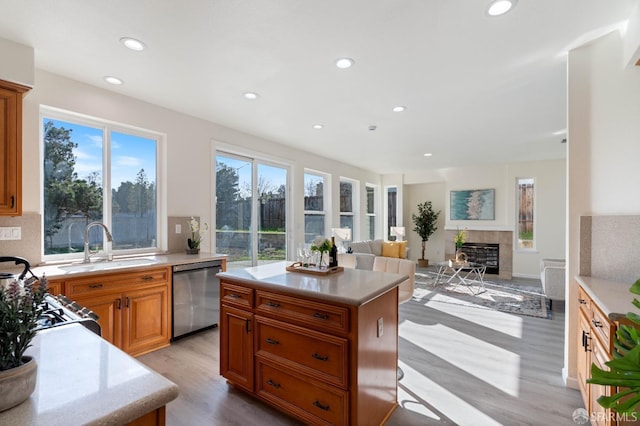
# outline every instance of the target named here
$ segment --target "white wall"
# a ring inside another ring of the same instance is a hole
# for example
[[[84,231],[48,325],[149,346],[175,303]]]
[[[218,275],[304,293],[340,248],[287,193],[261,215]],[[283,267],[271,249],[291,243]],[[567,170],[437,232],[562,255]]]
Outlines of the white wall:
[[[623,43],[620,34],[615,32],[588,45],[570,52],[568,60],[569,101],[568,110],[568,243],[567,251],[568,267],[568,293],[564,373],[568,383],[575,386],[576,358],[575,350],[577,313],[577,285],[572,278],[579,273],[579,219],[581,215],[640,214],[640,209],[638,160],[640,156],[640,144],[638,140],[640,133],[640,67],[624,68]]]
[[[164,133],[167,141],[167,174],[168,186],[167,203],[169,216],[199,216],[214,224],[212,151],[220,144],[226,147],[232,146],[239,151],[287,161],[293,168],[294,231],[301,231],[304,222],[303,203],[303,176],[305,167],[332,174],[333,188],[336,192],[340,176],[358,180],[363,193],[365,183],[382,184],[380,175],[275,143],[207,121],[189,116],[100,88],[82,83],[36,69],[35,87],[24,97],[23,131],[23,212],[41,212],[42,207],[40,194],[41,170],[39,107],[45,105]],[[339,225],[338,205],[333,204],[334,227]],[[35,244],[40,244],[41,236],[27,235],[22,238],[32,238]],[[210,238],[205,238],[203,250],[210,249]],[[302,232],[296,240],[303,241]]]
[[[544,257],[563,258],[564,254],[566,183],[565,160],[527,162],[487,166],[442,169],[436,172],[430,170],[426,176],[415,174],[405,179],[408,196],[409,207],[405,217],[405,224],[411,223],[411,214],[417,213],[417,204],[424,201],[432,201],[435,210],[442,210],[438,225],[438,229],[427,244],[427,256],[436,261],[443,260],[445,250],[444,229],[467,228],[471,230],[507,230],[514,231],[516,227],[516,178],[535,178],[535,231],[536,249],[532,251],[515,251],[513,257],[513,274],[517,276],[539,277],[539,260]],[[453,221],[449,219],[449,191],[467,189],[490,189],[495,188],[495,220],[469,221]],[[420,240],[412,230],[408,238],[411,258],[420,258]],[[432,180],[434,183],[421,183],[422,180]]]
[[[0,38],[0,58],[4,58],[0,63],[0,79],[32,87],[34,83],[34,49],[31,47]]]

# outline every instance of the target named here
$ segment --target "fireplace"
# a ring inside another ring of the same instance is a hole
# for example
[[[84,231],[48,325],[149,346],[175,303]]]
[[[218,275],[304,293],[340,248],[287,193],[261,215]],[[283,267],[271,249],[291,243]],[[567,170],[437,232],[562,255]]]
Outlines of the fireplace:
[[[466,254],[468,262],[474,262],[482,264],[486,266],[486,273],[491,274],[499,275],[499,244],[495,243],[464,243],[462,247],[462,252]]]
[[[468,229],[466,241],[473,244],[498,245],[498,249],[497,254],[498,258],[497,273],[491,272],[487,268],[487,274],[494,275],[501,279],[512,279],[513,257],[513,231],[491,230],[476,230]],[[455,250],[454,237],[459,228],[449,229],[445,230],[445,250],[444,255],[446,260],[455,258]],[[466,247],[463,251],[467,253]]]

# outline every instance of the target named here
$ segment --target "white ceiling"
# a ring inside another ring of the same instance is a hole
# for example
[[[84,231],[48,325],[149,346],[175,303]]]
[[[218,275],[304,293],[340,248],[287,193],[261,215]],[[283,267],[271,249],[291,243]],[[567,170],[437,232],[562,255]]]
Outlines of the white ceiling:
[[[398,173],[472,164],[565,158],[566,145],[560,143],[566,130],[566,51],[606,33],[626,22],[638,0],[522,0],[505,16],[490,19],[484,12],[489,0],[107,0],[0,0],[0,37],[35,47],[36,67],[198,117],[268,139],[382,173]],[[123,35],[138,38],[149,47],[141,53],[129,51],[118,42]],[[334,61],[343,55],[355,59],[355,66],[344,71],[335,67]],[[109,86],[102,80],[105,75],[119,76],[126,83],[119,87]],[[250,90],[261,95],[254,102],[243,99],[242,93]],[[398,104],[408,107],[404,113],[395,113],[390,109]],[[316,122],[326,126],[321,131],[311,128]]]

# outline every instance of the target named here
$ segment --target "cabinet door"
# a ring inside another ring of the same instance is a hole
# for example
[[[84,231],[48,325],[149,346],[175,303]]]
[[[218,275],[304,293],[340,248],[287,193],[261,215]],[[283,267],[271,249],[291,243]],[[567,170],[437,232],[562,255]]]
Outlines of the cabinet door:
[[[612,396],[612,388],[613,387],[593,384],[589,384],[590,407],[589,412],[592,413],[592,422],[599,426],[606,426],[615,425],[615,416],[612,416],[611,410],[603,408],[596,400],[601,396]],[[594,338],[593,340],[591,361],[600,369],[609,370],[605,363],[611,359],[608,353],[604,351],[604,346],[598,339]]]
[[[168,290],[167,285],[163,285],[140,290],[126,292],[123,296],[124,309],[122,350],[132,355],[139,355],[169,344],[169,321]]]
[[[21,204],[22,178],[22,144],[21,140],[22,126],[22,95],[29,88],[4,81],[0,81],[0,215],[20,216],[22,212]]]
[[[592,338],[591,334],[590,321],[586,317],[584,312],[580,309],[579,314],[577,342],[577,377],[579,384],[585,407],[589,408],[589,402],[590,398],[589,393],[589,387],[586,382],[586,381],[590,376]]]
[[[236,385],[252,392],[254,387],[253,333],[254,322],[252,313],[230,307],[223,305],[221,310],[220,361],[220,374]]]
[[[110,294],[108,295],[87,297],[81,298],[77,298],[76,302],[92,311],[99,316],[98,321],[101,327],[102,337],[109,342],[118,347],[121,347],[122,335],[122,325],[121,321],[122,317],[122,302],[120,294]]]

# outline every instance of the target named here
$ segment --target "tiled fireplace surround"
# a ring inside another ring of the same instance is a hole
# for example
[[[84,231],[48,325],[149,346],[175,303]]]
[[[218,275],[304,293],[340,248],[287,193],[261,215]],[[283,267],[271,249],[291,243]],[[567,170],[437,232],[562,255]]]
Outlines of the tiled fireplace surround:
[[[501,279],[511,279],[513,270],[513,231],[500,231],[466,230],[466,242],[471,243],[495,243],[499,244],[499,275],[496,276]],[[455,257],[454,253],[455,249],[454,238],[457,230],[445,230],[445,259],[451,259]]]

